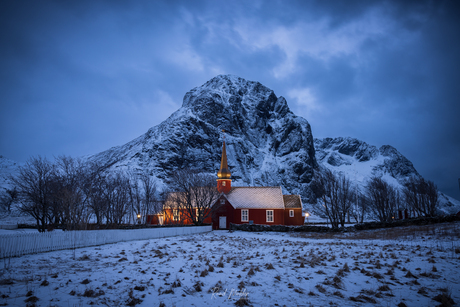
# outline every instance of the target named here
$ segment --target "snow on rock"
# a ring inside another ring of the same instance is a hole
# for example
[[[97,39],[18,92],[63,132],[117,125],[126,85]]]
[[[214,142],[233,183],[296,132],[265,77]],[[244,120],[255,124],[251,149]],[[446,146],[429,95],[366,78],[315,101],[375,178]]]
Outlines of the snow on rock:
[[[182,107],[161,124],[152,128],[145,134],[123,146],[115,147],[88,158],[109,165],[113,168],[130,168],[136,170],[147,169],[162,182],[166,182],[171,172],[177,169],[186,168],[202,169],[210,173],[216,173],[219,168],[222,142],[222,128],[225,132],[228,155],[228,160],[235,186],[248,186],[278,185],[283,187],[284,193],[305,194],[314,171],[317,166],[311,130],[308,121],[291,113],[284,97],[277,97],[273,91],[258,82],[250,81],[231,75],[220,75],[191,90],[185,94]]]
[[[17,170],[20,165],[20,163],[14,161],[6,158],[2,156],[0,156],[0,193],[3,193],[5,189],[9,189],[12,188],[12,183],[10,179],[10,175],[15,175],[17,172]]]
[[[143,135],[121,146],[114,147],[95,155],[84,157],[90,161],[95,161],[114,169],[128,169],[134,172],[148,171],[150,175],[156,178],[160,187],[167,183],[170,173],[178,169],[187,168],[200,169],[215,175],[219,168],[222,142],[222,129],[224,129],[227,146],[228,163],[232,174],[233,186],[281,186],[284,194],[300,194],[306,207],[312,198],[309,184],[319,164],[345,174],[362,187],[372,175],[381,176],[390,183],[400,187],[405,180],[412,176],[420,176],[410,161],[391,146],[386,145],[379,148],[353,138],[337,138],[313,139],[311,129],[307,120],[291,112],[285,98],[276,96],[273,91],[258,82],[250,81],[231,75],[218,75],[202,85],[191,90],[185,94],[182,107],[160,124],[151,128]],[[440,197],[443,210],[447,213],[453,213],[460,210],[460,202],[441,193]],[[14,169],[16,163],[0,158],[0,185],[8,184],[2,175],[3,170],[9,171]]]
[[[385,145],[378,148],[365,142],[349,137],[340,137],[336,138],[314,139],[316,154],[316,158],[319,164],[333,171],[347,175],[362,190],[369,179],[373,176],[381,177],[397,188],[402,189],[405,181],[411,177],[421,177],[410,161],[393,147],[388,145]],[[460,209],[460,202],[440,192],[439,194],[440,204],[440,209],[448,214],[457,213]]]

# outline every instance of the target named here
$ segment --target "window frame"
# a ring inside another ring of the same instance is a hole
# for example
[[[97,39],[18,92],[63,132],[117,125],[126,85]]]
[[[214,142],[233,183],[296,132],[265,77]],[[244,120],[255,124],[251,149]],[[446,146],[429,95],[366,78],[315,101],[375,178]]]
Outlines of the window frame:
[[[226,203],[226,202],[224,198],[223,198],[221,199],[220,200],[220,204],[222,205]]]
[[[266,210],[266,222],[269,223],[273,223],[274,221],[274,210]]]
[[[289,210],[289,217],[294,217],[294,210],[290,209],[292,210]]]
[[[241,222],[249,222],[249,210],[247,209],[242,209],[241,212]],[[246,214],[245,216],[246,218],[247,219],[243,219],[244,216],[243,212],[247,213]]]
[[[173,209],[173,221],[179,222],[180,220],[180,210],[178,209]]]

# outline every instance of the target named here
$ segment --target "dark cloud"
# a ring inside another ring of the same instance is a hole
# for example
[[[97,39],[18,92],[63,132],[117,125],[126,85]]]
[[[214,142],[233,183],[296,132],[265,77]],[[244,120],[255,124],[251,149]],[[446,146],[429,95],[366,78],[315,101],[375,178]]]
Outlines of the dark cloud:
[[[458,84],[460,73],[459,9],[454,1],[276,1],[0,1],[0,154],[22,162],[32,155],[53,155],[66,154],[76,156],[95,153],[131,140],[162,121],[181,105],[183,96],[190,89],[221,73],[229,73],[260,82],[273,89],[277,95],[286,97],[292,110],[310,121],[315,136],[352,136],[376,145],[391,144],[409,158],[423,175],[437,183],[440,189],[460,199],[457,180],[460,175],[460,120],[460,88]]]

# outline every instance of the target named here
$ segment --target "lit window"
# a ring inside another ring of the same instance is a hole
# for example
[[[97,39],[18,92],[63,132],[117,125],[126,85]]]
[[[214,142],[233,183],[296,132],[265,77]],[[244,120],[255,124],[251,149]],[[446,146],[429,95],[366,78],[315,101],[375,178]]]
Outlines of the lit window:
[[[248,220],[248,211],[247,209],[243,209],[242,211],[241,209],[241,221],[243,222],[247,222]]]
[[[220,202],[220,204],[225,204],[225,199],[221,199]]]
[[[273,210],[266,210],[266,222],[273,222],[274,220],[273,214]]]
[[[226,181],[222,181],[222,186],[226,186]]]
[[[173,220],[176,221],[180,221],[180,213],[178,209],[174,209],[173,212]]]
[[[290,217],[294,217],[294,210],[289,210],[289,215]]]

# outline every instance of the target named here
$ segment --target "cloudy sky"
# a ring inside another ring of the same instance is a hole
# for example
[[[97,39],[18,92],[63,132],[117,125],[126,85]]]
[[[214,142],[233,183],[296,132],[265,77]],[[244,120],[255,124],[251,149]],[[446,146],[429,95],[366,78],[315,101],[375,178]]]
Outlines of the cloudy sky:
[[[460,11],[453,1],[176,1],[24,1],[2,0],[0,8],[0,155],[20,162],[37,155],[51,157],[64,154],[76,157],[95,153],[128,142],[164,120],[181,105],[183,96],[191,88],[201,85],[218,74],[231,74],[260,82],[286,98],[292,111],[310,122],[315,137],[351,136],[377,146],[390,144],[411,160],[423,176],[434,181],[441,190],[459,199],[460,152]]]

